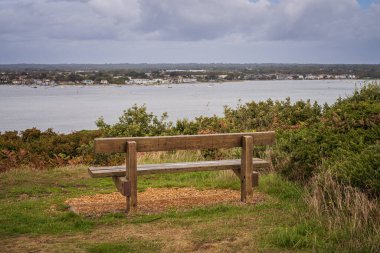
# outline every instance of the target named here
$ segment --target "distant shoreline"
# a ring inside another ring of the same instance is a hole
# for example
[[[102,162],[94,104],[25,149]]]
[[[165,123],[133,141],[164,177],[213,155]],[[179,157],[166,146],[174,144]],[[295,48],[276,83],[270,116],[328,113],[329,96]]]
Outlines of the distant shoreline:
[[[270,80],[266,79],[260,80],[236,80],[216,81],[194,82],[174,83],[140,84],[82,84],[60,84],[52,85],[30,84],[18,84],[4,83],[0,83],[0,86],[4,86],[27,87],[34,87],[32,86],[41,87],[60,87],[64,86],[77,87],[112,87],[110,86],[117,87],[131,87],[138,86],[136,87],[147,86],[176,86],[180,85],[199,84],[215,84],[232,83],[255,82],[277,82],[275,81],[281,82],[286,81],[290,82],[311,81],[376,81],[380,79],[374,78],[353,79],[347,78],[345,79],[311,79],[313,80],[305,79],[296,79],[292,80],[282,79],[276,79]]]

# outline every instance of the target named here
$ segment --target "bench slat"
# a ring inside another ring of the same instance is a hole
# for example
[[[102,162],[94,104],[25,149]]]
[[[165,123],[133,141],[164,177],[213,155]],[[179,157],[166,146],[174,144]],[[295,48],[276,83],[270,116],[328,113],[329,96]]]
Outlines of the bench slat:
[[[204,161],[198,162],[173,163],[155,164],[145,164],[137,166],[137,175],[144,175],[162,173],[191,172],[196,171],[226,170],[233,169],[240,169],[241,163],[241,159],[234,159],[232,160]],[[110,177],[120,177],[125,176],[126,172],[126,166],[110,166],[108,167],[91,167],[87,170],[91,176],[95,178]],[[253,158],[253,168],[255,169],[268,167],[269,163],[267,161],[257,158]]]
[[[273,145],[275,141],[275,131],[269,131],[267,132],[255,132],[241,133],[219,134],[193,135],[167,136],[141,137],[126,137],[104,138],[96,138],[94,142],[94,148],[96,153],[124,153],[126,149],[125,149],[127,141],[135,141],[137,145],[137,152],[165,151],[178,150],[204,149],[217,148],[225,148],[242,147],[242,142],[241,140],[242,136],[253,136],[253,145],[257,146],[266,145]]]

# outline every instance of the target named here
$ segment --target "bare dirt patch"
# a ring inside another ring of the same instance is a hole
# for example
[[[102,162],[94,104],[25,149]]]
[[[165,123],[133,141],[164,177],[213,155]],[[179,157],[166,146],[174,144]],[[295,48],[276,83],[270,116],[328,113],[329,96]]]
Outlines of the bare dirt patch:
[[[198,190],[194,188],[148,188],[146,191],[138,193],[138,208],[137,213],[146,214],[158,213],[172,209],[179,210],[183,210],[190,209],[195,207],[210,206],[218,204],[241,204],[240,199],[240,191],[224,189]],[[98,194],[76,198],[68,199],[65,203],[70,206],[70,209],[77,214],[89,216],[97,216],[109,213],[124,212],[126,203],[125,197],[118,192],[115,192],[110,194]],[[249,203],[257,203],[265,200],[264,195],[256,192],[254,192],[253,198]]]

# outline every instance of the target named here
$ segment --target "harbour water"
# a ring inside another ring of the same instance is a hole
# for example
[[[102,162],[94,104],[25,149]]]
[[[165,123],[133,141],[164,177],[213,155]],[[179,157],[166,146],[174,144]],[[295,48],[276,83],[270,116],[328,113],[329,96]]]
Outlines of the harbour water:
[[[202,83],[150,86],[70,86],[40,87],[0,85],[0,131],[17,130],[22,130],[33,127],[43,130],[51,128],[58,132],[67,133],[73,131],[85,129],[96,129],[95,121],[102,115],[107,123],[115,123],[124,110],[134,105],[146,105],[148,110],[157,115],[167,112],[171,121],[185,118],[192,119],[199,116],[223,115],[223,106],[235,107],[237,104],[252,101],[260,101],[269,99],[280,100],[290,97],[293,102],[301,99],[315,101],[321,104],[326,103],[331,104],[335,102],[337,98],[349,95],[354,91],[355,87],[360,87],[363,82],[358,80],[321,80],[285,81],[254,81],[219,83]]]

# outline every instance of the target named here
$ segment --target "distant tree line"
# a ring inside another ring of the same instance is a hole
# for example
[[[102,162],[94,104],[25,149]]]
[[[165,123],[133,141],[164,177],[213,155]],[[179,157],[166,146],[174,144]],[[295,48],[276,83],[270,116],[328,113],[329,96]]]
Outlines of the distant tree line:
[[[185,74],[189,74],[188,70],[204,70],[209,73],[220,74],[229,74],[233,73],[250,74],[270,74],[274,73],[289,74],[299,74],[303,75],[310,74],[326,74],[330,75],[351,74],[357,75],[360,78],[380,78],[380,64],[220,64],[197,64],[192,64],[71,64],[51,65],[29,64],[0,65],[0,71],[4,72],[23,73],[35,76],[45,77],[54,77],[59,78],[55,73],[62,72],[68,72],[85,71],[82,73],[93,73],[95,78],[105,73],[117,75],[128,75],[135,78],[143,78],[145,72],[153,72],[157,75],[163,70],[168,70],[177,69],[184,70]]]

